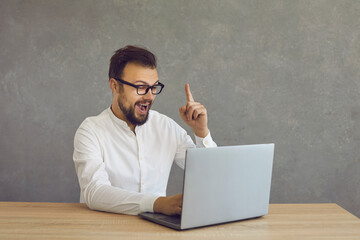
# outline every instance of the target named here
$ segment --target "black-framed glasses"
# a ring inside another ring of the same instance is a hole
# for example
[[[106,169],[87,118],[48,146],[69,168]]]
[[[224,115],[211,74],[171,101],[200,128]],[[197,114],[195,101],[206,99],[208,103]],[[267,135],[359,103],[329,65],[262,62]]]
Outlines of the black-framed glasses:
[[[149,89],[151,89],[151,93],[155,95],[156,95],[160,94],[164,87],[164,84],[163,84],[159,82],[158,83],[153,85],[154,86],[144,85],[136,85],[123,80],[118,78],[113,78],[116,80],[124,84],[128,85],[137,89],[137,94],[140,95],[145,95],[148,93]]]

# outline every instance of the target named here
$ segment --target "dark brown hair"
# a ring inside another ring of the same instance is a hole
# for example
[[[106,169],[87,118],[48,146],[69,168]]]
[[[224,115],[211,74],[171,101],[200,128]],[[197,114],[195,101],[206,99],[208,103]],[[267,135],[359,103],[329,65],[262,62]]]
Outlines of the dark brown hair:
[[[116,50],[114,55],[111,57],[110,61],[109,74],[109,78],[121,78],[124,69],[127,63],[135,63],[145,67],[156,68],[156,59],[155,55],[146,49],[141,47],[128,45],[123,48]]]

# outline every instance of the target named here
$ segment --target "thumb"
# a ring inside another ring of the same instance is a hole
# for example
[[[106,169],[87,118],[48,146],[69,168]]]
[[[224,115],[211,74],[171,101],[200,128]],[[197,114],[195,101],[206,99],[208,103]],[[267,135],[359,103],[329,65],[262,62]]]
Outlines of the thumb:
[[[186,106],[182,106],[184,107],[180,107],[179,110],[179,114],[182,120],[185,121],[187,120],[186,115]]]
[[[186,106],[183,106],[179,108],[179,112],[180,114],[184,114],[186,111]]]

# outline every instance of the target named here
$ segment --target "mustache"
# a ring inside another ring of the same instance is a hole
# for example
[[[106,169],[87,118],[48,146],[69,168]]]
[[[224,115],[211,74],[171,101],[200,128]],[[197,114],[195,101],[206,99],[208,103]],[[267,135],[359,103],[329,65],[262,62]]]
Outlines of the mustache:
[[[153,103],[153,101],[149,100],[140,100],[136,102],[135,101],[135,105],[140,104],[149,104],[149,106],[150,108]]]

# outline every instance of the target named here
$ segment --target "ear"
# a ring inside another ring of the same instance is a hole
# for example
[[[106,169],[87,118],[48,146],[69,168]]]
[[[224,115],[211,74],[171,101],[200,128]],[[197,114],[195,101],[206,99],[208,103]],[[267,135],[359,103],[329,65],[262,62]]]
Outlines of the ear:
[[[119,92],[118,91],[119,86],[117,82],[114,78],[110,78],[109,81],[109,86],[113,93],[115,92]]]

